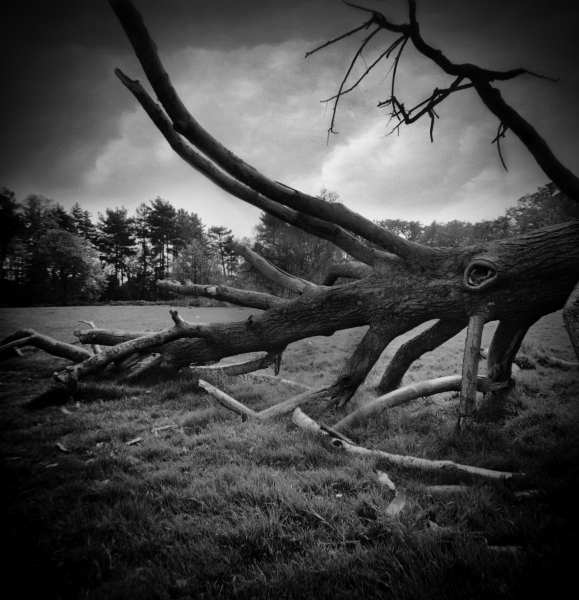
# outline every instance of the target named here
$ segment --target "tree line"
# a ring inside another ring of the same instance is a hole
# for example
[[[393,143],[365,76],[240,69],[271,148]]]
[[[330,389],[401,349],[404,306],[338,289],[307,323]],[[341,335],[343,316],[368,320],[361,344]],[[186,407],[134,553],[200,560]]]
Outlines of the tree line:
[[[233,237],[231,230],[221,226],[206,228],[197,214],[175,208],[169,201],[159,198],[140,204],[132,216],[126,208],[108,208],[94,221],[91,214],[77,203],[67,212],[60,203],[35,194],[29,195],[20,203],[13,192],[5,188],[0,191],[1,264],[0,283],[3,303],[15,305],[37,304],[67,304],[119,300],[161,300],[154,281],[179,273],[198,284],[219,281],[231,276],[237,269],[237,259],[231,248]]]
[[[282,294],[289,293],[263,277],[234,252],[235,240],[231,230],[223,226],[206,227],[196,213],[175,208],[169,201],[159,198],[142,203],[131,216],[125,207],[108,209],[94,221],[91,214],[77,203],[68,212],[57,202],[32,193],[19,203],[12,191],[4,188],[0,191],[0,291],[3,305],[55,304],[60,305],[109,301],[142,301],[167,300],[155,286],[156,280],[169,278],[201,284],[226,283],[238,287]],[[425,225],[417,221],[385,219],[376,223],[409,240],[436,247],[456,247],[515,236],[544,226],[579,218],[579,207],[550,183],[521,198],[499,218],[472,223],[458,220]],[[330,243],[310,235],[263,212],[254,231],[254,239],[243,241],[279,268],[315,283],[321,283],[330,264],[344,260],[344,254]],[[338,193],[322,189],[318,197],[328,202],[339,202]]]

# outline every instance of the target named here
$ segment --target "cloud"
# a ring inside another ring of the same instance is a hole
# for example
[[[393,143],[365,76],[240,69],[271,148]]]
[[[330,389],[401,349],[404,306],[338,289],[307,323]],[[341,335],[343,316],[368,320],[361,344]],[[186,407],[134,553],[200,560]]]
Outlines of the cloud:
[[[273,179],[316,195],[323,186],[337,191],[346,204],[371,218],[437,220],[491,218],[546,180],[520,143],[511,135],[502,143],[510,172],[505,174],[491,141],[499,124],[472,92],[463,92],[440,107],[433,145],[429,142],[428,121],[400,129],[400,135],[385,136],[387,113],[375,105],[389,95],[388,67],[378,67],[359,89],[340,100],[336,124],[338,134],[325,143],[332,107],[319,102],[335,93],[357,46],[351,38],[303,60],[304,52],[362,22],[365,15],[336,0],[174,2],[169,4],[148,0],[136,0],[175,85],[191,112],[216,138]],[[35,191],[70,205],[77,202],[94,212],[119,204],[131,209],[158,195],[183,208],[197,212],[208,225],[225,223],[239,235],[249,235],[259,212],[220,191],[176,157],[130,94],[112,74],[119,65],[130,77],[145,79],[118,23],[106,3],[57,0],[53,3],[39,2],[14,11],[5,27],[3,76],[10,83],[0,97],[1,128],[0,184],[15,190],[19,198]],[[469,60],[493,68],[526,67],[563,78],[556,84],[530,77],[501,85],[502,93],[532,122],[571,169],[579,169],[577,148],[579,81],[572,57],[575,41],[573,10],[554,0],[547,7],[535,0],[418,3],[424,37],[457,61]],[[399,69],[398,91],[408,107],[450,80],[409,50]],[[403,22],[405,1],[372,4]]]

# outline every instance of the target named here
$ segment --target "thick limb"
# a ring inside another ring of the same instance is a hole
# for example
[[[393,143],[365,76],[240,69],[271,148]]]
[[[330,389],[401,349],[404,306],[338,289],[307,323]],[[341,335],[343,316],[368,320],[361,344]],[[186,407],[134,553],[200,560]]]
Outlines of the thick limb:
[[[155,283],[157,288],[166,290],[177,294],[186,296],[205,297],[227,302],[237,305],[266,310],[272,306],[283,304],[287,301],[272,295],[259,292],[238,289],[223,285],[202,285],[189,282],[182,284],[176,281],[168,280],[160,280]]]
[[[452,320],[442,319],[423,332],[401,346],[389,363],[377,388],[380,394],[384,394],[398,388],[406,372],[413,363],[424,354],[437,348],[464,329],[467,324],[466,320]]]
[[[332,264],[325,276],[322,285],[331,286],[340,278],[359,279],[369,276],[373,273],[373,269],[364,263],[356,261],[349,261]]]
[[[528,330],[537,319],[531,319],[522,323],[513,323],[505,321],[500,321],[493,337],[487,359],[487,379],[490,384],[502,383],[507,385],[500,388],[490,390],[484,397],[480,413],[486,419],[495,418],[502,412],[510,386],[513,362],[524,338]]]
[[[332,399],[338,407],[343,406],[351,399],[387,346],[393,339],[409,328],[404,325],[397,324],[386,326],[371,326],[343,369],[336,382],[332,385],[331,392]]]

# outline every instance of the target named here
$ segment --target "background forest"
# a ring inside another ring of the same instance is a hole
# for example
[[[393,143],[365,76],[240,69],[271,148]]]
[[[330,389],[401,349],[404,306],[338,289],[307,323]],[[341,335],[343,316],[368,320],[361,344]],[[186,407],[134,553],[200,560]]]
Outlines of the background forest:
[[[221,225],[207,227],[196,213],[176,208],[168,201],[159,197],[141,204],[131,216],[126,208],[109,208],[94,222],[92,214],[76,203],[68,213],[59,202],[34,194],[19,201],[11,190],[4,188],[0,192],[0,299],[4,306],[48,305],[67,305],[117,301],[163,301],[173,297],[155,287],[155,280],[169,278],[201,284],[226,283],[241,288],[272,292],[282,296],[291,293],[267,280],[235,253],[233,246],[237,241],[246,244],[280,268],[316,283],[320,283],[329,265],[344,259],[340,250],[325,240],[316,238],[265,213],[255,227],[253,239],[235,240],[231,230]],[[473,223],[457,220],[425,225],[417,221],[384,220],[377,223],[409,240],[436,247],[456,247],[515,236],[541,227],[579,218],[579,208],[553,184],[549,183],[535,192],[525,195],[500,218]],[[339,201],[338,193],[322,189],[319,196],[330,203]]]

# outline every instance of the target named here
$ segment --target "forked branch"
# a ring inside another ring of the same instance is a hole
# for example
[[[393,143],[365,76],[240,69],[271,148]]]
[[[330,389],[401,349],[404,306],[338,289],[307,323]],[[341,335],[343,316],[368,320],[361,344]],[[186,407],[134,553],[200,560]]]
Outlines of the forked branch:
[[[383,14],[377,11],[346,2],[350,6],[372,14],[371,19],[365,23],[366,27],[375,25],[379,28],[392,32],[411,42],[418,52],[438,66],[443,72],[455,78],[451,86],[443,90],[436,89],[428,98],[408,111],[396,96],[394,86],[395,74],[404,44],[394,60],[391,96],[378,106],[391,105],[393,109],[392,116],[399,121],[395,130],[403,123],[411,124],[426,114],[430,117],[433,125],[436,114],[433,109],[452,94],[458,91],[473,88],[487,107],[499,120],[499,134],[496,139],[498,143],[507,130],[511,130],[524,144],[548,177],[552,181],[566,194],[579,202],[579,178],[559,161],[541,135],[514,109],[505,101],[497,88],[493,87],[492,82],[504,82],[526,75],[553,81],[558,81],[522,68],[501,71],[486,69],[467,63],[454,63],[442,52],[426,42],[422,36],[417,18],[415,0],[408,0],[409,12],[409,23],[397,24],[392,22]],[[497,143],[501,163],[505,165],[500,147]],[[362,40],[360,48],[366,46],[366,41]],[[387,53],[383,53],[379,59],[387,58]],[[340,88],[339,96],[345,94],[344,90]],[[338,36],[332,43],[343,38]]]

